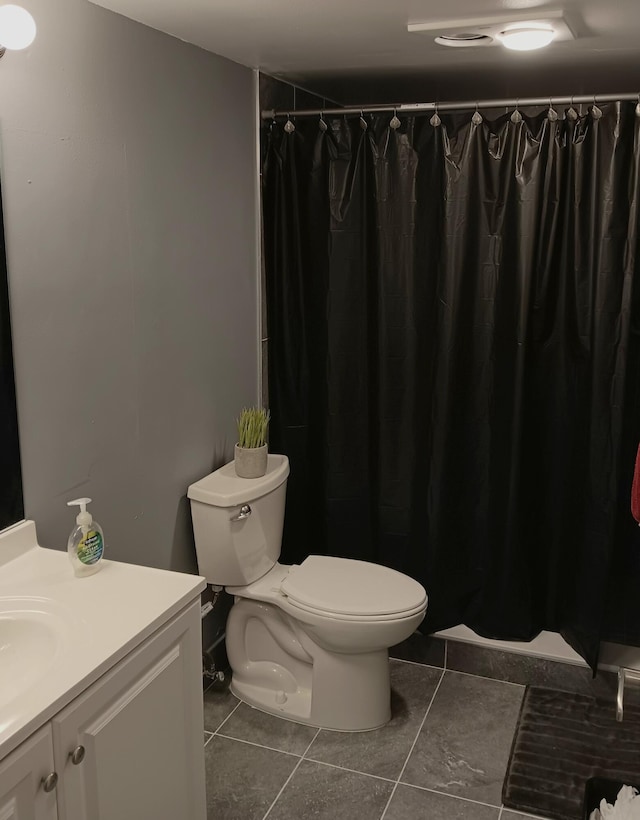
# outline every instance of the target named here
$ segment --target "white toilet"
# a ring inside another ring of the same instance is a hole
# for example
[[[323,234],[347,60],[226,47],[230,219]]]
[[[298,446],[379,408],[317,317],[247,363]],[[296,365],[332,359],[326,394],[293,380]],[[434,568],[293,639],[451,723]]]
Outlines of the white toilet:
[[[418,582],[391,569],[363,561],[313,555],[294,567],[279,564],[289,463],[285,455],[269,455],[267,473],[260,479],[238,478],[232,462],[188,487],[199,570],[211,584],[223,585],[235,598],[226,626],[226,648],[232,671],[231,691],[244,701],[267,712],[314,726],[346,731],[364,731],[384,725],[390,718],[390,691],[388,649],[411,635],[424,618],[428,595]]]

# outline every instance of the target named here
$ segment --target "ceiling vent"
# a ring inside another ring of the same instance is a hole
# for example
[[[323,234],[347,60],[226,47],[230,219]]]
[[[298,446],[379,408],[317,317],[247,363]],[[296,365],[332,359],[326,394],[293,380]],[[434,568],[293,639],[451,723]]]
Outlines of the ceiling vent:
[[[435,42],[441,45],[452,47],[474,47],[494,44],[494,38],[488,35],[475,32],[454,32],[444,33],[435,37]]]
[[[409,32],[430,35],[438,45],[453,47],[481,47],[501,44],[500,35],[511,29],[539,28],[552,29],[555,33],[554,42],[575,39],[573,32],[562,10],[546,10],[538,17],[532,18],[530,9],[528,12],[516,12],[472,18],[409,23],[407,27]]]

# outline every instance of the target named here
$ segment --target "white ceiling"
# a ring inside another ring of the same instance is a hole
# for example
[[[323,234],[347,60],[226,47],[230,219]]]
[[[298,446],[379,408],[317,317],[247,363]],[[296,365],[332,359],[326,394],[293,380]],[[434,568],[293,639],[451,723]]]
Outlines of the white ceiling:
[[[380,76],[384,72],[416,74],[423,72],[462,73],[469,77],[480,71],[506,75],[512,72],[563,72],[569,68],[588,69],[592,77],[611,66],[624,67],[631,88],[610,91],[640,90],[640,0],[569,0],[561,5],[537,0],[407,0],[91,0],[97,4],[240,63],[303,84],[317,85],[323,78]],[[542,51],[519,54],[497,47],[467,49],[442,47],[433,42],[433,35],[407,32],[407,24],[500,15],[526,14],[533,18],[561,7],[576,39],[555,43]]]

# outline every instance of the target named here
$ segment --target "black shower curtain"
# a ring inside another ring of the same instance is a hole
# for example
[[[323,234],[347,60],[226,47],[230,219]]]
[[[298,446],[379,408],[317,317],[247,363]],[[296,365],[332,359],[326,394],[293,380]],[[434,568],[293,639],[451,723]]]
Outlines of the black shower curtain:
[[[594,667],[596,663],[621,481],[621,441],[631,326],[638,312],[637,272],[639,121],[633,104],[619,103],[552,121],[543,110],[514,123],[508,114],[475,125],[469,112],[447,116],[435,127],[429,115],[406,117],[395,131],[388,115],[347,118],[331,118],[324,132],[316,120],[300,118],[293,134],[274,123],[267,127],[263,179],[264,239],[268,313],[271,450],[287,453],[291,464],[282,559],[295,562],[314,552],[376,561],[412,575],[428,589],[429,607],[422,629],[429,632],[463,623],[485,637],[528,641],[543,629],[558,631]]]

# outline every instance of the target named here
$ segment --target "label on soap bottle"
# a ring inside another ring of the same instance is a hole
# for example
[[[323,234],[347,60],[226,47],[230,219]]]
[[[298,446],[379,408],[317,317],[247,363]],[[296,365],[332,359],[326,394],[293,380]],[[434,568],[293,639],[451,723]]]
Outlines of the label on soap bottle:
[[[89,529],[87,533],[80,541],[77,548],[77,556],[80,562],[86,565],[92,565],[98,562],[102,557],[104,549],[103,539],[100,533],[95,530]]]

